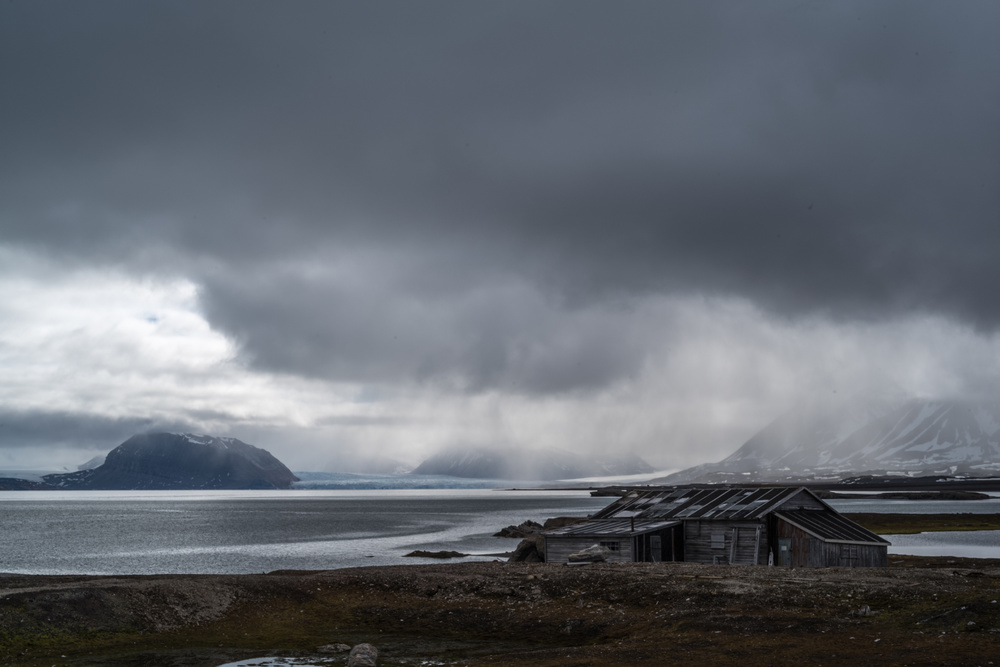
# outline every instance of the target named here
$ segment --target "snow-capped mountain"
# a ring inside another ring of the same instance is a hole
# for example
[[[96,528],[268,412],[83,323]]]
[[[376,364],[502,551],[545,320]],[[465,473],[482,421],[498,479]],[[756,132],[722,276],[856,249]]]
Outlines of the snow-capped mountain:
[[[116,489],[127,490],[150,489],[261,489],[288,488],[298,480],[286,466],[268,452],[233,438],[223,438],[206,435],[167,433],[152,433],[134,436],[108,453],[103,465],[73,473],[46,475],[43,481],[54,486],[67,489]]]
[[[735,452],[722,461],[684,470],[656,482],[679,483],[694,481],[776,481],[800,478],[844,477],[862,473],[903,473],[907,474],[964,473],[968,474],[1000,472],[1000,402],[898,400],[894,401],[856,401],[838,405],[794,409],[781,416],[754,436]]]
[[[486,479],[529,480],[541,481],[603,476],[627,475],[652,472],[653,468],[639,457],[632,455],[607,456],[588,458],[566,451],[555,449],[530,450],[526,449],[452,448],[429,457],[411,472],[415,474],[436,475]]]

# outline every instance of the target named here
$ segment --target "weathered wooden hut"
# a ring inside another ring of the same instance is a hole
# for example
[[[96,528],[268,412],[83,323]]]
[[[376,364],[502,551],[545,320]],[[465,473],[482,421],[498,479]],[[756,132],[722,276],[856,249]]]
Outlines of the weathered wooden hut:
[[[683,561],[707,563],[778,565],[797,567],[845,566],[852,567],[881,567],[887,565],[887,541],[844,517],[806,488],[694,488],[670,487],[627,495],[594,515],[589,521],[544,532],[546,562],[567,562],[569,555],[595,544],[606,546],[617,561]]]

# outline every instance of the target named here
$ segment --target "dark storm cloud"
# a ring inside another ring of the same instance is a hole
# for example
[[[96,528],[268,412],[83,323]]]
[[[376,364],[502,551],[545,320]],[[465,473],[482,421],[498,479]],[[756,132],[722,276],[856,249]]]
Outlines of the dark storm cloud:
[[[154,430],[190,431],[190,425],[176,420],[161,420],[145,418],[113,418],[81,412],[34,410],[15,410],[0,408],[0,448],[6,449],[60,446],[84,449],[112,449],[134,434]]]
[[[576,309],[565,312],[522,284],[497,283],[452,285],[447,294],[414,298],[413,275],[430,269],[419,267],[400,276],[385,268],[378,277],[353,268],[354,279],[347,282],[269,271],[257,276],[207,278],[203,301],[210,321],[235,336],[259,367],[309,376],[330,377],[345,381],[389,383],[401,378],[438,383],[451,390],[479,390],[494,388],[512,392],[546,393],[598,387],[638,371],[646,351],[636,330],[621,326],[609,310]]]
[[[912,312],[941,313],[992,331],[1000,321],[996,253],[1000,231],[1000,94],[996,4],[863,2],[679,3],[506,2],[502,3],[6,3],[0,11],[0,75],[6,95],[0,132],[0,225],[4,240],[65,254],[69,259],[130,263],[140,271],[183,271],[199,283],[210,322],[242,342],[249,357],[267,368],[348,380],[443,379],[465,388],[501,387],[542,392],[601,386],[641,368],[645,353],[618,311],[622,302],[660,293],[740,296],[784,317],[818,313],[840,320],[886,318]],[[351,280],[309,267],[335,265],[345,256],[371,258],[351,265]]]

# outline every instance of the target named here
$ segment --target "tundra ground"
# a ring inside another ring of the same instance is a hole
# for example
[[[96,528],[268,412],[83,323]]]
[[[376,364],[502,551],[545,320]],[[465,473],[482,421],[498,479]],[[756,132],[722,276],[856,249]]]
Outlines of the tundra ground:
[[[345,656],[320,657],[315,649],[324,644],[370,642],[381,649],[380,665],[460,664],[465,665],[635,665],[739,663],[744,666],[790,664],[1000,665],[1000,560],[892,557],[888,569],[795,569],[679,563],[563,565],[547,564],[465,563],[362,568],[258,575],[150,576],[0,576],[0,664],[210,667],[228,661],[268,655],[314,657],[310,664],[345,664]]]

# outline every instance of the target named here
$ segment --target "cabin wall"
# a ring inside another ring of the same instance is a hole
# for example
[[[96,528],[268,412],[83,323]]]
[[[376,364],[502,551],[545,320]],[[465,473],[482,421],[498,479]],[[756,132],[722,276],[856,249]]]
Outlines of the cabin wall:
[[[855,545],[831,542],[822,544],[821,548],[823,553],[823,566],[838,567],[888,567],[887,545]]]
[[[776,534],[779,543],[784,539],[790,540],[791,557],[790,562],[791,567],[884,567],[888,566],[887,545],[846,544],[838,542],[825,542],[780,519],[777,522]],[[780,555],[775,562],[781,564]]]
[[[768,537],[765,523],[748,521],[708,521],[686,520],[684,524],[684,560],[689,562],[739,564],[762,564],[767,562],[767,553]],[[758,540],[758,529],[761,535]]]
[[[618,551],[613,550],[607,560],[613,562],[629,562],[633,561],[632,542],[631,537],[585,536],[575,535],[571,536],[545,536],[545,561],[555,563],[567,563],[569,555],[603,542],[617,542],[619,546]]]
[[[776,535],[779,551],[775,559],[775,564],[785,566],[796,567],[823,566],[815,563],[810,563],[810,554],[815,551],[813,542],[821,543],[806,532],[778,518],[776,525]],[[788,560],[784,560],[784,556],[781,550],[786,545],[790,553]],[[812,557],[822,560],[823,556],[821,552]]]
[[[681,539],[683,531],[680,525],[634,536],[632,540],[633,556],[636,562],[667,562],[683,560],[683,555]],[[658,537],[660,546],[659,551],[655,551],[653,537]]]

